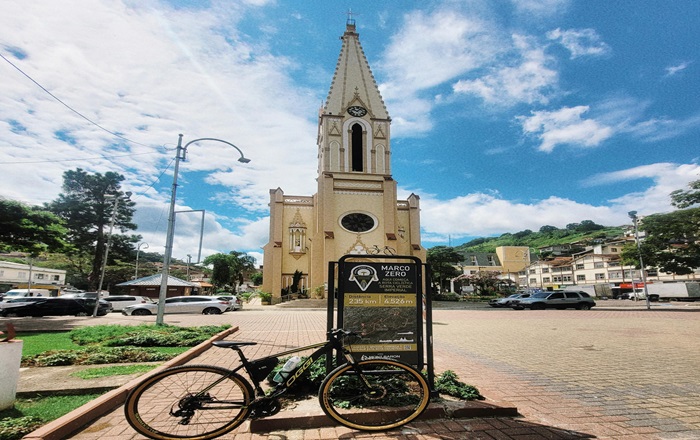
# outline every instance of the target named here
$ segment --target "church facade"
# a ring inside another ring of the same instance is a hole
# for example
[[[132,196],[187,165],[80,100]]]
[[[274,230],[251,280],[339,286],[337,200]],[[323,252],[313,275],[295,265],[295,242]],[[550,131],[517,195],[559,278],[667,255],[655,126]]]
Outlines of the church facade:
[[[320,292],[327,289],[328,263],[348,254],[391,254],[416,256],[425,261],[426,252],[420,241],[420,198],[413,193],[405,200],[397,200],[397,184],[391,174],[391,120],[361,46],[353,19],[349,20],[342,38],[342,47],[328,96],[319,113],[317,142],[318,160],[317,193],[312,196],[285,195],[281,188],[270,190],[270,223],[269,242],[264,246],[263,291],[271,293],[274,303],[281,301],[281,293],[296,281],[297,289]]]

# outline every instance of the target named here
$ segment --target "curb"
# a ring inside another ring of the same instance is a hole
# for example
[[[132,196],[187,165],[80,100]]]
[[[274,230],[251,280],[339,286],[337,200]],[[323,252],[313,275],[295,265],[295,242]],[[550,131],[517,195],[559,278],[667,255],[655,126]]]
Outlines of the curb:
[[[310,403],[302,408],[296,408],[284,410],[276,415],[250,421],[250,432],[254,433],[306,429],[315,429],[336,426],[340,426],[323,413],[316,399],[309,399],[304,403]],[[482,401],[443,401],[431,403],[421,416],[416,420],[429,420],[445,418],[453,419],[458,418],[509,417],[520,416],[516,407],[506,402],[490,401],[490,403]]]
[[[24,436],[22,440],[59,440],[67,438],[82,427],[123,404],[129,392],[142,381],[144,377],[139,377],[118,388],[111,391],[57,419]],[[212,342],[223,339],[233,333],[239,331],[239,327],[233,327],[218,334],[176,357],[148,373],[153,374],[174,366],[181,365],[198,356],[209,348]]]

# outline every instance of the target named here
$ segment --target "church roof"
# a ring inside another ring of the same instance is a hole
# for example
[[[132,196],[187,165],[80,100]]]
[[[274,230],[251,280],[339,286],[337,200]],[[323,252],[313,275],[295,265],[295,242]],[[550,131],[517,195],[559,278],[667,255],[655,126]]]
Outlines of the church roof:
[[[336,67],[330,90],[323,110],[325,114],[343,115],[348,107],[352,105],[362,106],[367,109],[370,116],[377,119],[389,119],[389,115],[359,40],[359,34],[355,32],[355,25],[353,20],[347,24],[345,33],[341,38],[343,43]]]

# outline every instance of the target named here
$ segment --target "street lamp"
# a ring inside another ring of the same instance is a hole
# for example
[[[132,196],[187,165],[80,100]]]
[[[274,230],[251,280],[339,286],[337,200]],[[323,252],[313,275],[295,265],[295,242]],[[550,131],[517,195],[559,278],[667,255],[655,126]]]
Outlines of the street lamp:
[[[186,269],[187,280],[189,283],[190,279],[190,271],[191,255],[189,254],[187,254],[187,271]]]
[[[641,246],[639,238],[638,227],[638,222],[637,211],[630,211],[628,214],[631,219],[632,219],[634,228],[635,238],[640,264],[640,273],[645,295],[646,300],[646,304],[647,310],[650,310],[650,300],[647,285],[645,272],[645,268],[643,260]],[[634,293],[636,290],[634,284],[634,277],[632,277],[632,287]],[[636,299],[636,293],[635,294]]]
[[[174,234],[175,212],[176,194],[180,160],[185,160],[186,151],[188,146],[194,143],[202,141],[214,141],[226,144],[236,149],[240,155],[239,162],[244,163],[249,163],[250,159],[246,158],[243,153],[238,147],[231,143],[220,139],[212,138],[199,138],[191,141],[182,146],[182,141],[183,135],[179,134],[178,144],[176,150],[173,180],[166,238],[165,252],[163,261],[162,278],[161,282],[157,312],[156,325],[163,325],[163,317],[165,309],[165,300],[167,296],[167,286],[169,275],[170,259],[171,261]]]
[[[148,243],[144,242],[142,242],[137,245],[136,259],[135,268],[135,275],[134,279],[138,279],[138,273],[139,255],[141,247],[143,247],[146,249],[150,248],[149,247]]]
[[[102,290],[109,250],[111,245],[113,228],[116,218],[118,206],[120,198],[118,195],[105,195],[106,200],[113,198],[114,200],[110,222],[108,239],[105,248],[104,258],[102,264],[100,277],[97,292],[95,305],[93,310],[92,317],[96,317],[98,312],[100,296]],[[130,192],[125,192],[124,194],[127,199],[133,194]]]

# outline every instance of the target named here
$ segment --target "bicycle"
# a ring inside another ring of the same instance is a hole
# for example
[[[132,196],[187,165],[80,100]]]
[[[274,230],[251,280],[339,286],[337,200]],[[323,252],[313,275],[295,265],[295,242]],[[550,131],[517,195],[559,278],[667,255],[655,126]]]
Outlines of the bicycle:
[[[379,246],[375,244],[368,251],[369,254],[374,255],[378,255],[382,253],[385,255],[396,255],[396,250],[393,248],[389,246],[384,246],[383,250]]]
[[[250,361],[246,358],[240,347],[258,344],[254,342],[218,341],[211,343],[216,347],[233,349],[238,355],[242,364],[231,370],[219,366],[187,365],[169,368],[143,380],[128,395],[125,404],[125,413],[128,423],[140,434],[157,440],[184,439],[206,440],[220,436],[234,429],[249,418],[258,418],[274,415],[282,409],[279,398],[323,356],[332,356],[334,350],[342,354],[347,362],[334,369],[324,378],[318,393],[319,403],[325,414],[333,420],[350,428],[369,431],[380,431],[399,427],[417,418],[427,408],[430,398],[430,387],[421,373],[408,364],[388,359],[355,360],[349,347],[344,344],[344,339],[358,334],[342,329],[329,331],[327,341],[286,351]],[[265,394],[260,384],[279,363],[278,357],[311,349],[317,349],[289,372],[283,380]],[[244,369],[253,385],[238,372]]]

